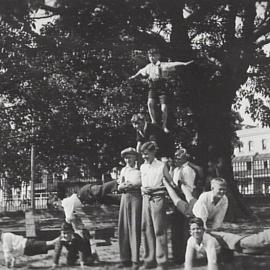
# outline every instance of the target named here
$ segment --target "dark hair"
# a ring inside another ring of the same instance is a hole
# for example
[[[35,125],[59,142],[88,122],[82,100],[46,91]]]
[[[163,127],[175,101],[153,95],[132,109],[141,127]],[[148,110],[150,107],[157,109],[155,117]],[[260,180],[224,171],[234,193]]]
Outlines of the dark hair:
[[[197,217],[192,217],[194,218],[190,218],[189,222],[189,226],[191,226],[191,224],[196,224],[200,227],[204,228],[204,224],[202,219]]]
[[[146,150],[151,151],[156,151],[158,150],[158,146],[157,146],[156,142],[152,141],[148,142],[146,142],[142,145],[141,149],[141,153],[142,152]]]
[[[138,114],[134,114],[131,119],[131,122],[134,123],[138,122],[139,121],[146,121],[146,119],[145,115],[141,113],[136,113]]]
[[[61,231],[72,231],[73,232],[74,231],[72,226],[69,222],[68,224],[66,221],[62,223],[64,224],[61,225]]]

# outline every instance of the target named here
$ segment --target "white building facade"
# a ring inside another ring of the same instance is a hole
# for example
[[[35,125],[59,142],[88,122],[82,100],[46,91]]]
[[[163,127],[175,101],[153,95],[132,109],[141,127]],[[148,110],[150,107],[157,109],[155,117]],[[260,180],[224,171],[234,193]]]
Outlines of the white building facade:
[[[240,141],[239,145],[234,150],[234,157],[232,161],[234,176],[235,180],[239,182],[238,183],[239,190],[242,194],[249,195],[270,195],[270,128],[252,127],[254,128],[247,128],[237,131],[237,135]]]

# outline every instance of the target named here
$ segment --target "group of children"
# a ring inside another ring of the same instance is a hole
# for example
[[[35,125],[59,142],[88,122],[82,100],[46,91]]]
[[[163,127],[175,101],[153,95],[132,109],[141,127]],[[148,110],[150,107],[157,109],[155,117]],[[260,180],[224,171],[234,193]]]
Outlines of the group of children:
[[[123,192],[119,215],[119,238],[120,256],[122,263],[118,268],[123,267],[131,267],[134,269],[151,269],[155,267],[160,270],[167,269],[168,265],[167,233],[166,210],[166,200],[165,195],[168,194],[179,212],[190,219],[189,224],[189,228],[190,236],[187,242],[185,253],[185,270],[191,270],[198,260],[203,257],[208,259],[208,270],[219,269],[219,265],[230,252],[225,252],[235,250],[239,252],[260,253],[266,250],[270,247],[270,230],[266,230],[260,233],[247,236],[243,236],[219,231],[214,231],[221,227],[228,207],[228,199],[226,195],[226,181],[221,178],[214,178],[211,182],[211,190],[204,192],[196,199],[192,194],[194,190],[189,189],[187,184],[179,178],[179,182],[176,181],[176,177],[171,176],[165,163],[160,161],[155,158],[157,147],[155,143],[151,142],[145,142],[141,148],[141,152],[144,162],[139,169],[136,169],[136,160],[138,153],[132,148],[128,148],[122,151],[121,155],[125,159],[126,165],[121,172],[119,182],[119,191]],[[139,268],[139,255],[140,241],[141,235],[143,242],[143,265]],[[138,189],[141,181],[141,185],[142,205],[140,201],[140,193]],[[179,196],[179,189],[184,195],[184,199]],[[179,151],[176,151],[176,158],[179,158]],[[233,267],[228,262],[227,267]],[[177,172],[178,166],[173,172]]]
[[[47,254],[48,251],[54,249],[53,261],[51,269],[55,269],[58,267],[62,249],[64,246],[67,250],[66,257],[66,264],[69,266],[75,266],[78,260],[78,258],[82,270],[86,264],[86,266],[92,266],[96,260],[98,260],[97,254],[92,252],[89,232],[81,225],[73,223],[69,223],[65,221],[62,225],[61,228],[60,236],[53,240],[49,241],[42,241],[34,239],[28,239],[22,236],[13,233],[0,231],[0,241],[2,246],[6,269],[14,269],[17,258],[24,255],[27,256],[31,256],[43,254]]]
[[[8,268],[13,268],[15,264],[15,258],[21,255],[29,256],[46,253],[51,249],[55,249],[52,268],[57,268],[63,245],[67,250],[67,265],[74,266],[78,258],[82,269],[87,265],[93,265],[98,259],[97,254],[91,250],[90,235],[77,212],[84,204],[90,204],[97,202],[110,204],[119,202],[118,197],[114,195],[115,191],[122,194],[120,205],[118,225],[119,248],[121,263],[117,268],[131,268],[137,270],[151,269],[164,270],[168,269],[167,220],[167,193],[175,207],[176,211],[189,220],[189,239],[175,237],[174,241],[183,242],[181,248],[184,253],[185,270],[191,270],[199,258],[208,258],[208,270],[216,270],[219,266],[219,261],[223,256],[223,250],[235,250],[243,252],[261,252],[270,247],[270,230],[248,236],[241,236],[214,230],[221,228],[228,206],[228,199],[226,195],[226,181],[221,178],[214,178],[211,182],[211,190],[204,192],[198,197],[196,186],[196,173],[187,159],[186,150],[182,148],[175,153],[176,168],[170,172],[165,162],[158,159],[162,157],[162,153],[158,152],[161,148],[161,137],[169,131],[167,125],[167,94],[165,90],[165,82],[170,72],[178,66],[185,66],[193,62],[160,62],[160,55],[157,50],[153,49],[148,52],[150,64],[137,72],[130,80],[139,76],[147,77],[149,82],[148,107],[152,123],[147,123],[143,114],[137,114],[132,117],[131,121],[137,133],[137,149],[130,147],[125,149],[120,153],[126,164],[122,170],[118,179],[101,185],[86,185],[78,193],[64,199],[61,203],[65,213],[65,220],[61,228],[61,233],[59,237],[50,241],[29,240],[21,236],[0,231],[0,238],[3,248],[5,263]],[[156,124],[157,120],[154,108],[157,97],[160,99],[162,115],[162,133]],[[143,245],[143,265],[140,264],[140,254],[141,238]],[[183,224],[177,223],[177,218],[173,225],[184,230]],[[138,162],[143,164],[138,168]],[[163,150],[166,151],[166,145]]]
[[[193,195],[193,190],[189,189],[186,182],[180,176],[178,182],[175,176],[171,175],[166,164],[155,157],[158,145],[154,142],[145,142],[140,149],[144,162],[138,170],[136,164],[139,154],[133,147],[122,150],[121,155],[125,161],[126,165],[121,171],[119,179],[100,185],[86,185],[78,193],[64,199],[61,203],[65,213],[65,220],[61,229],[61,235],[56,239],[49,241],[40,241],[26,238],[11,233],[1,232],[0,238],[3,248],[5,262],[8,268],[13,268],[17,257],[23,255],[29,256],[47,253],[49,249],[54,249],[52,270],[57,268],[63,245],[67,250],[67,266],[75,265],[78,258],[82,269],[87,265],[93,265],[98,258],[91,249],[90,236],[77,212],[85,203],[102,202],[108,202],[116,190],[122,194],[120,206],[118,228],[120,258],[122,263],[115,268],[125,268],[138,269],[142,270],[155,268],[159,270],[168,269],[167,224],[167,217],[166,212],[167,204],[166,193],[170,197],[177,211],[189,219],[189,228],[190,236],[187,242],[185,253],[185,270],[191,270],[201,258],[207,258],[209,270],[219,269],[219,260],[223,258],[224,250],[234,250],[247,253],[261,253],[270,248],[270,230],[266,230],[260,233],[247,236],[242,236],[215,230],[222,225],[228,206],[228,200],[226,194],[226,181],[221,178],[214,178],[211,182],[211,190],[202,193],[197,200]],[[141,236],[143,245],[143,265],[140,264],[140,256]],[[175,157],[179,159],[179,150]],[[180,167],[176,167],[174,173],[178,171]]]

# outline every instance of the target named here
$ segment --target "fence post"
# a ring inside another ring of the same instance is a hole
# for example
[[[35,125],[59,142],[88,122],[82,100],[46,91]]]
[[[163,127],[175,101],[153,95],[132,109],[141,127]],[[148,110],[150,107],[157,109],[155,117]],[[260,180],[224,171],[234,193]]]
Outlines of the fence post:
[[[251,189],[252,194],[255,194],[255,190],[254,175],[254,157],[252,154],[251,159],[251,187],[252,191]]]

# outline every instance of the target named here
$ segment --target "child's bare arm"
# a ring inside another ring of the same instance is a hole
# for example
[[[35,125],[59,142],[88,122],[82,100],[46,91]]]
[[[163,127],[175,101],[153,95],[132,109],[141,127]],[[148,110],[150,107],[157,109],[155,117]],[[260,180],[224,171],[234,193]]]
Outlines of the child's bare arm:
[[[129,76],[129,80],[131,80],[141,76],[142,77],[144,76],[141,74],[141,70],[139,70],[136,74],[130,77]]]

